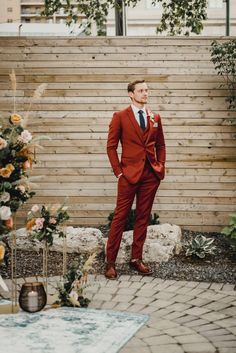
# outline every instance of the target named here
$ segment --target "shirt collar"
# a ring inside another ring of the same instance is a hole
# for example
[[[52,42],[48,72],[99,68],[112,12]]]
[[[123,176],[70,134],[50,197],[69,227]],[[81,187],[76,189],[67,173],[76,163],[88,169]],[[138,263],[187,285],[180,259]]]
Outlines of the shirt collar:
[[[133,110],[134,113],[137,114],[138,114],[138,113],[141,109],[144,113],[146,116],[146,112],[145,105],[143,108],[139,108],[137,107],[133,104],[131,104],[131,106]]]

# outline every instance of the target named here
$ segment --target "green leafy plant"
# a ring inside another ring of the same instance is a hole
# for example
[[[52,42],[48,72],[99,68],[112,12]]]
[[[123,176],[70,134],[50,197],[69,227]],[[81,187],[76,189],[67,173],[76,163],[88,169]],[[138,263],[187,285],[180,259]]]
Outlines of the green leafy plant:
[[[79,258],[79,262],[72,264],[68,271],[63,278],[63,281],[59,283],[57,287],[59,300],[55,304],[62,306],[66,306],[73,307],[71,306],[80,307],[87,307],[90,301],[89,299],[83,296],[83,291],[88,285],[88,271],[91,270],[96,257],[96,253],[90,255],[86,262],[82,256]]]
[[[151,4],[161,3],[163,10],[161,22],[156,32],[166,32],[171,35],[182,34],[189,35],[189,32],[199,34],[203,28],[203,21],[207,19],[206,9],[207,7],[207,0],[153,0]],[[141,0],[125,0],[121,1],[117,0],[100,1],[96,0],[44,0],[45,7],[42,15],[47,16],[51,16],[62,7],[65,9],[65,13],[67,13],[67,23],[70,24],[78,21],[78,13],[85,15],[87,20],[87,27],[90,27],[92,20],[96,22],[98,28],[103,28],[106,21],[107,16],[110,9],[115,8],[121,11],[122,5],[131,7],[135,7]],[[101,31],[100,35],[104,35],[104,31]]]
[[[236,247],[236,212],[230,215],[231,217],[229,224],[229,226],[226,226],[224,229],[223,227],[222,234],[223,234],[230,240],[235,247]]]
[[[125,231],[133,230],[135,222],[136,216],[136,211],[135,209],[131,209],[129,213],[125,227]],[[155,225],[160,223],[159,221],[159,217],[155,212],[152,216],[152,213],[150,216],[149,225]],[[110,213],[108,217],[108,226],[110,227],[111,224],[114,216],[114,212],[112,213]]]
[[[219,86],[228,88],[228,95],[225,100],[229,103],[228,109],[236,109],[236,39],[231,40],[223,43],[216,42],[218,41],[213,41],[211,45],[211,60],[214,65],[218,75],[222,76],[225,82]]]
[[[204,258],[207,255],[212,255],[215,253],[216,247],[213,245],[214,239],[210,238],[212,239],[207,238],[201,234],[199,234],[191,240],[185,247],[186,251],[186,256],[196,256],[200,258]]]

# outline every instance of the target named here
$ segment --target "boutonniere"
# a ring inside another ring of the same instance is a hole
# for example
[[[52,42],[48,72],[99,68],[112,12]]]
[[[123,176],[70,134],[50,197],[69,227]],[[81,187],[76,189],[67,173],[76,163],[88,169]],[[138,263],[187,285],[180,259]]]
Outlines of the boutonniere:
[[[153,112],[148,110],[148,112],[147,112],[151,122],[154,123],[155,121],[154,117],[154,113]]]

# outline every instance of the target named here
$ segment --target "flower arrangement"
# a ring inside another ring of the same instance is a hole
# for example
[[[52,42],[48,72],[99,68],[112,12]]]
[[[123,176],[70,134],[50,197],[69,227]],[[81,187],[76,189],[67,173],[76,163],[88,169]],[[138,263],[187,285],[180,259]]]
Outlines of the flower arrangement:
[[[154,114],[151,110],[147,110],[149,111],[147,112],[150,119],[154,124],[155,119],[154,118]]]
[[[72,264],[68,271],[64,276],[64,281],[58,284],[57,288],[59,300],[55,304],[60,306],[79,307],[87,307],[90,301],[89,299],[84,297],[83,294],[84,289],[88,286],[88,273],[91,269],[96,257],[96,253],[93,253],[85,262],[83,257],[80,257],[79,262]]]
[[[15,98],[16,88],[16,78],[14,69],[10,75],[13,93],[13,102],[14,110],[9,119],[3,121],[0,127],[0,237],[10,231],[13,227],[13,214],[30,198],[35,194],[31,190],[31,184],[29,178],[29,171],[35,161],[35,148],[38,147],[37,141],[42,138],[33,138],[32,134],[25,128],[28,118],[30,109],[33,101],[41,96],[46,88],[45,84],[40,85],[35,91],[29,105],[29,109],[26,113],[24,118],[20,115],[16,113],[16,102]]]
[[[65,233],[63,232],[62,227],[63,223],[69,219],[69,216],[67,211],[67,207],[63,205],[47,206],[42,205],[41,209],[38,205],[33,205],[30,212],[28,214],[26,228],[28,231],[31,238],[35,238],[41,241],[45,241],[50,247],[53,243],[53,235],[57,234],[61,237],[65,237]]]

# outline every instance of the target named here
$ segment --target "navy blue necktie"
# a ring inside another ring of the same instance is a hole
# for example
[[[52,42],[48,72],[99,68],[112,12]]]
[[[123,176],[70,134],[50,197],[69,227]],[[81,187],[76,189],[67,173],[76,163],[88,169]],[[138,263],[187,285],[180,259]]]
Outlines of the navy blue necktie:
[[[140,126],[143,131],[144,131],[146,127],[145,124],[145,120],[143,115],[143,111],[141,110],[138,111],[139,116]]]

